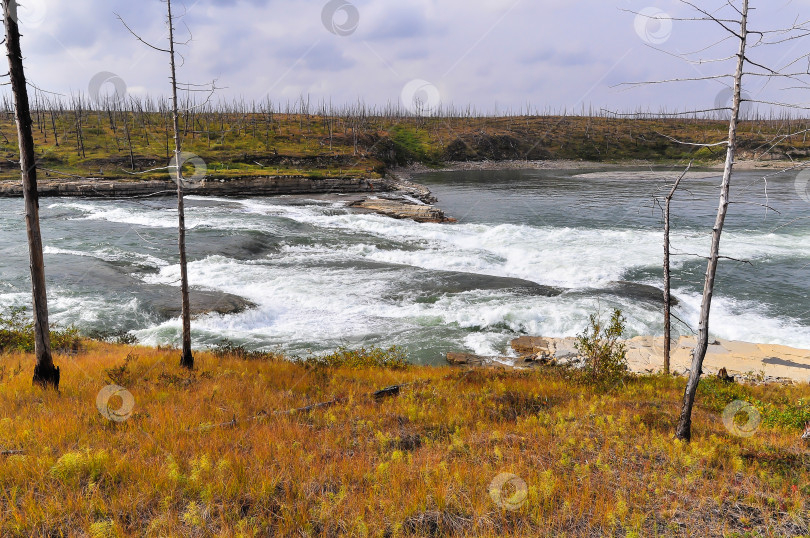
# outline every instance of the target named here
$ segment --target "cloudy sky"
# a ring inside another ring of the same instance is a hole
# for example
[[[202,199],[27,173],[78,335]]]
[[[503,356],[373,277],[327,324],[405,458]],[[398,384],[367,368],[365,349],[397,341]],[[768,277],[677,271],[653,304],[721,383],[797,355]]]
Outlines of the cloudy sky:
[[[726,36],[715,23],[676,20],[697,14],[678,0],[408,0],[174,0],[176,14],[185,14],[179,23],[180,41],[187,41],[189,28],[193,39],[179,49],[185,61],[180,71],[182,80],[201,83],[216,78],[223,88],[218,97],[274,102],[297,101],[301,95],[339,105],[361,100],[367,104],[412,106],[415,97],[432,106],[439,103],[491,112],[525,109],[578,111],[582,109],[643,110],[711,108],[723,93],[722,81],[637,87],[619,86],[627,82],[701,76],[729,71],[729,64],[691,64],[678,58],[678,54],[701,50]],[[147,41],[166,46],[165,4],[159,0],[22,0],[21,23],[29,80],[44,89],[65,94],[90,91],[98,73],[113,73],[99,78],[123,81],[131,95],[168,95],[166,56],[137,42],[116,18],[116,12]],[[752,0],[752,25],[760,28],[785,26],[810,15],[810,0]],[[779,67],[810,49],[810,38],[754,52],[757,59]],[[780,84],[750,77],[748,93],[763,100],[795,102],[808,99],[796,91],[777,91]],[[728,40],[702,54],[706,59],[733,55],[734,43]],[[721,0],[698,0],[701,6],[720,6]]]

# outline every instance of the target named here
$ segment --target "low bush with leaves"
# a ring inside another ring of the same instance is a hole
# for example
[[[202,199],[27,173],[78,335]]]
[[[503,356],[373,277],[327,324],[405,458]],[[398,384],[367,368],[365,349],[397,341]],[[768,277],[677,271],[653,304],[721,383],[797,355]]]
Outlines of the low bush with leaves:
[[[210,349],[215,356],[222,358],[227,357],[245,360],[263,360],[272,361],[282,357],[278,354],[273,352],[249,350],[246,346],[238,344],[228,339],[224,339]]]
[[[34,325],[32,318],[28,315],[26,307],[12,307],[5,313],[0,313],[0,352],[33,352],[35,344]],[[50,331],[51,346],[54,351],[74,353],[80,349],[81,341],[77,327],[71,327],[60,329],[52,325]]]
[[[109,367],[104,369],[104,373],[109,382],[121,386],[128,386],[132,384],[134,380],[134,374],[130,368],[130,364],[136,362],[139,356],[130,351],[125,358],[123,364]]]
[[[810,421],[810,398],[804,396],[799,398],[784,396],[777,398],[772,396],[765,401],[754,386],[727,382],[716,377],[706,377],[700,381],[698,388],[699,404],[720,413],[728,405],[736,400],[747,402],[757,409],[761,415],[763,424],[775,427],[780,427],[790,430],[797,430],[803,428],[806,423]]]
[[[585,369],[588,376],[593,383],[605,389],[611,388],[621,381],[627,373],[626,346],[620,340],[624,332],[626,320],[619,309],[615,309],[607,322],[595,313],[590,316],[588,327],[576,337],[575,347],[579,353],[585,360]]]
[[[134,345],[138,343],[137,337],[132,333],[125,331],[93,330],[84,333],[84,337],[94,340],[124,345]]]
[[[304,361],[307,366],[314,367],[336,367],[406,369],[409,365],[406,354],[403,348],[396,346],[385,349],[374,346],[369,348],[350,349],[346,347],[341,347],[337,350],[326,355],[310,357]]]
[[[33,321],[27,317],[24,308],[10,308],[6,314],[0,314],[0,351],[33,351],[34,347],[34,334]]]

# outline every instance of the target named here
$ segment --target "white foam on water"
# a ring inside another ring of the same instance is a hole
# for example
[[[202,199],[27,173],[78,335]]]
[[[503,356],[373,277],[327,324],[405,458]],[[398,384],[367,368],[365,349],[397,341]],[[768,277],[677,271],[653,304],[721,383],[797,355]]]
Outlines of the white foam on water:
[[[71,295],[64,291],[56,289],[49,301],[49,317],[51,322],[62,326],[75,325],[82,327],[94,325],[111,318],[139,317],[140,306],[135,298],[127,301],[111,301],[103,298]]]
[[[31,292],[20,292],[14,291],[0,294],[0,308],[4,310],[9,308],[24,307],[30,307],[31,297]]]
[[[78,210],[82,215],[69,218],[73,220],[104,221],[149,228],[163,228],[167,229],[176,228],[178,224],[176,208],[169,206],[163,207],[143,205],[136,207],[123,207],[115,205],[115,201],[99,201],[95,202],[69,202],[53,204],[48,207],[55,208],[59,207]],[[242,223],[243,219],[236,217],[233,209],[227,207],[219,208],[215,207],[186,207],[185,212],[185,223],[188,230],[203,227],[208,227],[220,229],[255,229],[256,222],[253,226],[246,226]]]
[[[386,293],[397,287],[390,283],[408,276],[401,271],[339,269],[319,267],[307,269],[295,263],[263,263],[237,262],[218,255],[189,264],[190,282],[205,282],[207,287],[244,296],[257,304],[258,308],[231,316],[206,316],[194,321],[194,328],[201,337],[210,339],[218,333],[240,341],[269,343],[283,345],[302,341],[341,345],[347,340],[361,342],[369,335],[422,327],[441,326],[460,333],[458,344],[478,354],[497,355],[507,351],[507,342],[517,333],[572,336],[585,327],[583,321],[598,306],[596,301],[586,297],[569,297],[541,298],[530,296],[519,296],[496,290],[478,290],[443,296],[432,303],[419,303],[407,298],[396,302],[386,298]],[[136,334],[145,342],[155,344],[173,342],[179,331],[179,321],[171,320]],[[647,334],[646,329],[658,318],[631,304],[627,309],[632,321],[630,329],[637,334]],[[176,285],[180,270],[176,265],[162,268],[159,273],[141,277],[148,282]]]
[[[500,356],[504,354],[503,344],[504,336],[502,333],[483,332],[476,332],[466,335],[462,342],[463,346],[474,354],[489,357]]]
[[[262,200],[238,200],[244,211],[240,217],[216,207],[189,208],[188,229],[200,226],[222,229],[262,229],[262,223],[244,217],[244,213],[279,217],[327,229],[353,234],[361,233],[401,243],[406,249],[381,249],[373,245],[358,245],[350,247],[355,256],[373,261],[410,265],[427,269],[451,270],[521,278],[544,284],[570,287],[597,286],[620,279],[629,269],[660,266],[661,235],[658,231],[636,230],[608,230],[477,224],[446,225],[442,224],[419,224],[405,220],[395,220],[379,215],[359,214],[338,210],[339,203],[310,206],[277,204]],[[723,255],[752,261],[785,257],[810,256],[810,237],[770,233],[743,233],[727,231],[722,239]],[[86,211],[85,218],[145,226],[171,228],[176,226],[175,210],[169,209],[129,209],[74,203],[69,205]],[[674,251],[705,255],[709,244],[708,233],[675,233],[672,240]],[[676,270],[688,258],[677,256],[672,259]]]
[[[114,262],[123,262],[132,263],[133,261],[139,264],[159,268],[169,265],[169,262],[153,256],[146,254],[124,250],[116,247],[106,247],[90,251],[83,251],[72,249],[64,249],[57,247],[49,246],[45,246],[43,250],[43,254],[60,255],[58,254],[95,258],[103,261]]]
[[[142,207],[137,209],[124,207],[118,207],[109,202],[103,203],[66,204],[66,206],[83,211],[83,216],[70,218],[70,220],[104,221],[150,228],[176,228],[178,223],[175,209]],[[192,229],[201,223],[192,218],[186,218],[186,228]]]
[[[73,293],[69,290],[53,285],[48,291],[49,322],[60,327],[77,326],[82,329],[110,319],[123,318],[144,318],[141,307],[136,299],[125,301],[113,301],[100,297],[92,297]],[[24,307],[30,314],[31,306],[31,293],[17,292],[0,294],[0,309],[4,310],[11,307]]]
[[[350,246],[349,251],[358,257],[381,262],[410,265],[427,269],[448,270],[522,278],[543,284],[570,287],[602,285],[620,279],[630,269],[660,266],[661,248],[661,231],[636,229],[608,230],[522,226],[509,224],[492,225],[484,224],[419,224],[405,220],[395,220],[377,215],[345,213],[328,214],[310,207],[294,207],[269,204],[262,201],[245,201],[254,211],[277,215],[322,228],[338,230],[355,235],[361,233],[403,244],[404,249],[381,249],[372,244]],[[722,244],[722,255],[751,261],[810,256],[810,236],[755,232],[747,233],[726,231]],[[708,233],[683,232],[672,235],[673,251],[704,255],[708,253],[710,238]],[[675,255],[672,261],[673,268],[678,269],[689,258]]]
[[[339,248],[322,244],[284,246],[274,264],[239,262],[215,256],[191,265],[192,282],[244,296],[260,305],[260,310],[211,321],[211,331],[215,324],[230,332],[256,338],[269,335],[299,339],[358,338],[392,319],[401,324],[421,323],[440,324],[481,331],[484,337],[465,337],[464,344],[469,350],[493,352],[506,338],[504,331],[553,336],[572,336],[583,329],[589,315],[596,308],[621,307],[627,317],[630,335],[661,332],[661,312],[626,300],[598,304],[593,298],[560,296],[555,298],[515,297],[496,291],[449,295],[432,304],[407,302],[392,304],[380,300],[385,279],[399,276],[353,270],[305,269],[299,262],[369,261],[434,270],[447,270],[518,278],[570,288],[599,287],[623,277],[629,270],[660,266],[661,236],[659,231],[631,230],[604,230],[480,224],[436,225],[394,220],[381,216],[338,211],[333,207],[292,206],[260,200],[239,201],[248,212],[281,217],[348,234],[364,236],[369,240]],[[786,320],[771,319],[751,305],[736,304],[717,297],[712,326],[713,333],[723,338],[753,337],[760,340],[795,345],[810,343],[799,335],[803,328]],[[727,232],[724,236],[724,255],[757,260],[810,255],[809,238],[769,233]],[[682,250],[699,254],[708,248],[708,233],[674,233],[673,243]],[[145,276],[148,282],[174,283],[178,278],[177,266],[167,266],[156,275]],[[688,320],[698,298],[678,290],[684,301],[682,317]],[[680,256],[672,261],[676,269],[688,259]],[[374,237],[389,241],[387,247],[373,244]]]
[[[461,347],[478,354],[495,355],[508,351],[507,342],[516,334],[574,336],[585,327],[589,315],[598,309],[607,315],[612,307],[620,307],[628,319],[628,335],[661,334],[661,309],[627,299],[607,297],[598,300],[585,294],[566,294],[556,297],[517,295],[500,290],[479,290],[440,296],[434,302],[416,302],[402,290],[409,285],[421,288],[409,267],[440,271],[454,271],[525,279],[542,284],[573,288],[598,288],[624,277],[630,271],[661,266],[661,232],[643,229],[595,229],[503,224],[419,224],[372,214],[351,213],[339,202],[316,200],[310,205],[289,205],[271,199],[223,200],[223,206],[192,207],[188,211],[190,225],[222,230],[271,230],[284,236],[284,220],[310,225],[320,232],[312,234],[313,245],[288,244],[265,260],[237,261],[219,255],[190,263],[190,282],[195,285],[243,296],[258,305],[255,309],[229,316],[209,315],[193,320],[194,339],[213,343],[224,337],[265,347],[311,342],[330,348],[347,342],[361,342],[371,334],[394,334],[426,327],[445,326]],[[810,348],[810,331],[795,320],[770,318],[762,305],[715,296],[710,330],[717,337]],[[743,259],[770,261],[810,256],[810,235],[729,230],[723,234],[722,255]],[[167,208],[124,208],[108,201],[53,204],[81,212],[80,218],[162,228],[176,227],[176,212]],[[179,320],[172,320],[135,332],[147,344],[176,343],[180,328]],[[673,245],[678,251],[699,254],[707,252],[710,238],[707,232],[674,232]],[[138,276],[148,283],[178,285],[179,267],[149,256],[143,259],[157,268],[158,273]],[[683,289],[673,291],[682,302],[675,312],[695,327],[701,296]],[[110,312],[109,305],[84,299],[84,305],[58,304],[59,316],[92,316],[88,311]],[[112,262],[122,253],[108,248],[80,252],[48,247],[47,253],[89,255]],[[350,263],[362,261],[390,264],[391,269],[353,269]],[[30,294],[0,294],[0,302],[30,300]],[[676,270],[691,257],[675,257],[672,264]]]
[[[810,349],[810,331],[796,320],[775,318],[768,315],[763,306],[751,301],[744,301],[726,297],[714,296],[712,302],[709,330],[711,335],[724,339],[767,344],[779,344],[804,349]],[[673,292],[682,303],[678,309],[679,316],[690,324],[693,330],[697,331],[702,295],[679,288]],[[685,329],[681,329],[681,334],[690,334]]]
[[[205,287],[242,296],[257,304],[258,308],[230,316],[207,316],[195,321],[196,330],[217,332],[241,339],[265,339],[280,341],[361,339],[379,326],[370,324],[375,312],[380,307],[379,298],[391,289],[383,274],[350,269],[321,268],[310,270],[282,264],[239,262],[220,256],[212,256],[188,265],[190,283],[205,283]],[[146,282],[176,285],[179,278],[179,266],[173,265],[161,269],[159,273],[141,276]],[[158,332],[167,327],[173,327],[175,322],[169,321],[156,328]],[[149,331],[139,333],[147,338]]]

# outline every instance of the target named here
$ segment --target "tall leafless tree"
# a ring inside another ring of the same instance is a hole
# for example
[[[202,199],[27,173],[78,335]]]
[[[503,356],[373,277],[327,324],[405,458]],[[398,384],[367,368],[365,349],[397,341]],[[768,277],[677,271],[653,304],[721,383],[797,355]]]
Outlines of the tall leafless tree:
[[[177,188],[178,232],[178,240],[181,290],[182,352],[180,365],[191,370],[194,366],[194,360],[191,347],[191,318],[189,294],[189,284],[187,266],[185,217],[184,210],[184,189],[182,143],[182,134],[180,128],[180,110],[178,96],[177,63],[174,18],[171,0],[165,0],[167,7],[167,21],[169,37],[169,48],[161,48],[147,42],[130,29],[119,15],[119,18],[129,32],[146,45],[156,50],[167,54],[169,58],[171,91],[172,91],[171,112],[174,146],[174,157],[169,167],[173,173]],[[216,88],[212,82],[209,98]],[[191,85],[187,85],[187,91],[199,91],[199,89],[189,89]]]
[[[167,6],[167,17],[169,32],[169,53],[171,74],[172,96],[172,110],[175,150],[174,166],[175,178],[177,186],[178,236],[179,257],[181,282],[182,317],[182,353],[180,363],[184,368],[193,369],[194,361],[191,349],[191,336],[189,288],[187,268],[185,219],[184,210],[184,190],[182,170],[182,143],[179,122],[178,98],[174,33],[174,22],[171,5],[171,0],[166,0]]]
[[[689,171],[692,165],[691,161],[686,169],[677,179],[665,200],[664,213],[664,259],[663,263],[664,277],[664,335],[663,358],[663,365],[664,373],[668,375],[670,373],[671,343],[671,306],[672,302],[671,293],[670,246],[670,226],[671,202],[680,183]]]
[[[712,237],[704,283],[696,346],[692,352],[692,362],[689,376],[685,390],[679,420],[675,434],[676,438],[687,441],[691,439],[691,417],[704,359],[708,348],[710,312],[718,264],[720,257],[720,241],[728,209],[732,176],[737,147],[737,130],[740,114],[743,77],[747,57],[749,0],[742,0],[742,5],[739,11],[739,29],[730,28],[727,22],[721,21],[706,13],[737,39],[739,45],[736,60],[736,66],[733,77],[733,93],[723,177],[721,182],[719,203],[715,221],[712,231]]]
[[[719,106],[684,114],[713,113],[720,111],[728,114],[728,134],[724,141],[713,143],[687,143],[697,147],[710,147],[725,146],[726,150],[718,206],[712,232],[703,289],[696,345],[693,350],[689,376],[685,389],[678,423],[675,434],[676,438],[688,441],[691,437],[691,417],[704,360],[708,349],[710,312],[719,261],[726,257],[720,255],[720,242],[729,206],[733,172],[738,148],[738,127],[741,121],[743,105],[754,102],[781,108],[807,110],[807,106],[751,98],[743,90],[744,78],[759,78],[768,84],[776,80],[787,80],[789,84],[786,89],[809,89],[805,77],[810,73],[800,65],[807,63],[810,54],[803,53],[797,58],[785,60],[790,54],[789,50],[783,57],[783,65],[773,68],[752,57],[752,49],[769,46],[791,45],[800,39],[810,36],[810,27],[807,22],[796,21],[784,28],[751,30],[749,24],[750,0],[723,0],[713,7],[705,7],[688,0],[679,1],[699,13],[696,17],[675,19],[682,21],[711,23],[718,27],[725,36],[709,47],[700,47],[695,54],[700,54],[716,46],[732,42],[736,49],[730,56],[713,59],[699,58],[686,54],[679,55],[694,66],[734,64],[733,72],[672,79],[654,83],[671,82],[717,81],[730,80],[731,107]],[[777,137],[780,141],[802,132]]]
[[[670,216],[672,204],[672,198],[686,175],[692,167],[691,161],[684,171],[678,178],[667,195],[664,205],[664,319],[664,373],[669,375],[670,367],[670,356],[672,353],[672,280],[669,263],[670,245],[669,237],[670,223]]]
[[[10,80],[14,101],[15,118],[17,126],[20,155],[20,162],[24,194],[25,216],[28,240],[33,296],[33,318],[34,322],[36,363],[33,379],[34,384],[58,389],[60,380],[60,369],[53,364],[50,338],[43,249],[39,219],[39,209],[35,150],[32,131],[32,122],[22,55],[18,22],[18,5],[16,0],[4,0],[4,19],[6,43]]]

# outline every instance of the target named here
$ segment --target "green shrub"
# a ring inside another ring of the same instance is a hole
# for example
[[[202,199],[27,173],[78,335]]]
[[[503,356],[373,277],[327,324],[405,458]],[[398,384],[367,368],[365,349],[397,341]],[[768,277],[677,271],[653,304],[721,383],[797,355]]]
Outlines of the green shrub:
[[[619,309],[615,309],[607,323],[594,313],[589,317],[589,325],[581,334],[577,335],[575,345],[578,352],[586,361],[585,370],[591,382],[603,388],[610,388],[622,381],[627,372],[626,347],[620,340],[624,332],[626,320]]]
[[[224,339],[210,349],[213,354],[219,358],[226,357],[230,357],[245,360],[276,360],[280,358],[280,354],[264,351],[257,351],[249,350],[246,346],[237,344],[228,339]]]
[[[126,345],[132,345],[137,344],[138,340],[136,336],[126,331],[120,330],[108,331],[110,330],[93,330],[84,333],[83,336],[89,339],[104,342]]]
[[[6,314],[0,314],[0,352],[13,351],[34,351],[34,329],[33,322],[26,314],[26,309],[21,307],[14,307],[9,309]]]
[[[131,363],[137,361],[138,357],[139,356],[131,352],[125,357],[123,364],[107,368],[103,370],[109,382],[121,386],[130,386],[134,381],[134,374],[129,368]]]
[[[0,352],[33,352],[35,345],[34,325],[32,319],[27,313],[27,309],[23,307],[12,307],[4,314],[0,313]],[[78,329],[74,327],[59,329],[52,325],[50,329],[51,346],[53,350],[63,352],[76,352],[80,349],[81,341]]]
[[[109,457],[106,451],[102,450],[93,452],[89,448],[83,451],[70,452],[63,454],[50,470],[51,477],[66,483],[78,483],[84,481],[97,481],[106,470],[109,463]]]
[[[52,326],[50,330],[51,345],[52,350],[64,353],[77,353],[81,348],[81,340],[79,332],[77,328],[72,326],[64,329],[57,329]]]
[[[736,400],[747,401],[752,401],[752,391],[744,385],[737,383],[731,383],[713,376],[706,376],[701,378],[698,388],[698,392],[701,404],[715,411],[720,412],[730,403]]]
[[[736,400],[744,401],[749,403],[761,413],[763,425],[797,430],[803,428],[804,424],[810,421],[810,399],[804,398],[791,402],[764,402],[754,396],[753,390],[748,386],[737,383],[730,383],[713,376],[707,376],[701,380],[698,389],[701,404],[717,412],[721,412],[727,405]]]
[[[127,332],[123,332],[115,336],[114,343],[122,345],[133,345],[138,343],[138,340],[136,336],[132,334]]]
[[[123,535],[115,522],[111,520],[106,520],[92,523],[89,528],[89,532],[90,538],[117,538]]]
[[[805,398],[797,401],[793,404],[778,406],[771,403],[765,403],[757,401],[755,405],[759,409],[763,416],[763,423],[768,426],[775,426],[793,430],[801,430],[806,423],[810,422],[810,399]]]
[[[405,369],[409,365],[405,351],[399,345],[384,349],[374,346],[370,348],[362,347],[358,349],[352,349],[341,347],[329,354],[320,356],[310,357],[304,360],[305,365],[311,367],[330,367],[371,368]]]
[[[389,134],[392,141],[395,154],[395,161],[399,164],[407,164],[413,162],[418,162],[426,164],[434,164],[438,162],[436,156],[431,153],[430,145],[430,141],[425,131],[420,131],[409,126],[403,125],[398,125],[393,127],[389,130]]]

